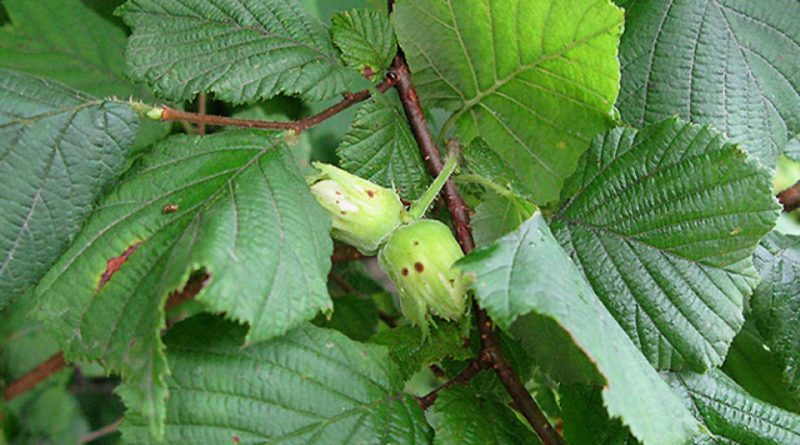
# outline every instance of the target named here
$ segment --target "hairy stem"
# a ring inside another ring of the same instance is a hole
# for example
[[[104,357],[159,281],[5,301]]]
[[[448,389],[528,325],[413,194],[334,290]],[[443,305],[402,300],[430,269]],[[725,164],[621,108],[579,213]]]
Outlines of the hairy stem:
[[[794,184],[794,185],[779,193],[777,196],[778,201],[783,205],[783,212],[790,212],[800,208],[800,180]]]
[[[210,115],[183,111],[164,106],[160,119],[162,121],[181,121],[207,125],[240,127],[245,128],[291,130],[300,133],[319,124],[356,104],[364,101],[371,97],[374,89],[370,88],[354,93],[345,93],[343,100],[324,110],[312,116],[296,121],[269,121],[233,118],[225,116]],[[394,76],[388,76],[374,88],[381,94],[386,91],[394,85]]]
[[[528,421],[545,445],[559,445],[563,443],[561,436],[557,433],[536,403],[500,349],[494,331],[494,325],[487,313],[475,303],[473,305],[481,341],[481,351],[480,360],[493,369],[512,398],[516,407]],[[426,120],[419,98],[413,85],[408,65],[400,49],[394,63],[394,74],[397,78],[396,86],[410,127],[430,174],[435,178],[443,168],[442,159]],[[448,209],[452,219],[458,241],[464,252],[468,253],[475,247],[470,225],[470,210],[460,195],[452,178],[445,183],[444,194]]]

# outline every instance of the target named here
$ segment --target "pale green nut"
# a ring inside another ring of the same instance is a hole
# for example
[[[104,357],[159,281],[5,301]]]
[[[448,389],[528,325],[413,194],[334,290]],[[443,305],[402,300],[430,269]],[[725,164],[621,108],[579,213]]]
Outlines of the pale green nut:
[[[313,163],[320,173],[311,187],[311,192],[330,216],[332,221],[332,237],[355,247],[364,254],[373,255],[394,230],[400,225],[406,211],[397,194],[392,190],[385,188],[331,165],[320,163]]]
[[[441,222],[434,220],[419,220],[396,230],[379,253],[379,260],[383,269],[397,286],[403,315],[413,324],[419,326],[427,333],[428,326],[432,321],[431,314],[449,320],[459,320],[465,311],[467,282],[458,269],[452,267],[457,260],[463,257],[462,251],[449,228]]]

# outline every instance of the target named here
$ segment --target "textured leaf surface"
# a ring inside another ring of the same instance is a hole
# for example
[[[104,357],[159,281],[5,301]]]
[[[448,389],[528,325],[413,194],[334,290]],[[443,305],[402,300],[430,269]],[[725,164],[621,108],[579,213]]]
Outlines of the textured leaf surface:
[[[388,188],[395,188],[402,197],[413,200],[423,193],[431,180],[410,130],[396,94],[389,91],[385,96],[374,98],[361,106],[355,116],[337,151],[343,168],[359,176]]]
[[[490,394],[482,394],[477,392],[470,386],[456,386],[443,391],[439,395],[433,408],[438,416],[436,427],[435,445],[483,445],[487,444],[506,445],[527,445],[541,443],[532,431],[524,425],[509,407]]]
[[[381,79],[383,72],[391,65],[397,49],[394,33],[386,14],[382,12],[362,9],[358,9],[336,13],[332,18],[332,36],[334,44],[341,50],[345,62],[366,77],[371,78],[377,73],[376,79]]]
[[[124,51],[127,37],[124,31],[101,17],[79,0],[4,0],[3,5],[10,13],[11,23],[0,28],[0,67],[11,69],[53,79],[79,90],[100,97],[135,98],[148,99],[152,94],[140,85],[135,85],[125,75]],[[166,136],[170,125],[142,119],[134,148],[142,148]],[[79,30],[74,32],[64,30]]]
[[[204,315],[177,326],[165,337],[174,373],[168,380],[170,392],[165,443],[200,444],[257,444],[270,443],[293,444],[424,444],[430,442],[431,434],[422,412],[413,398],[402,393],[403,383],[385,348],[356,343],[335,331],[305,325],[278,339],[243,349],[240,328]],[[145,423],[135,417],[128,417],[123,429],[124,438],[131,444],[149,444]]]
[[[778,155],[786,143],[800,132],[800,32],[797,22],[800,12],[800,3],[793,0],[713,0],[695,1],[677,0],[656,2],[636,2],[628,6],[625,29],[620,48],[622,80],[618,106],[625,121],[640,127],[676,114],[697,123],[710,124],[723,131],[735,142],[740,142],[765,165],[773,168]]]
[[[554,238],[541,215],[537,213],[517,230],[490,246],[476,250],[457,263],[464,271],[477,275],[472,286],[479,303],[503,329],[507,329],[517,322],[513,333],[525,343],[525,336],[532,336],[527,324],[531,315],[536,314],[553,321],[567,334],[559,337],[568,343],[553,346],[561,350],[577,346],[590,361],[604,382],[603,399],[611,417],[618,417],[630,428],[634,435],[645,443],[681,444],[694,432],[694,424],[690,415],[608,312]],[[534,335],[534,342],[542,342],[541,337]]]
[[[272,134],[261,132],[229,131],[206,137],[174,136],[156,146],[125,176],[120,184],[103,200],[75,242],[39,284],[37,291],[40,302],[37,314],[61,338],[68,357],[100,361],[107,369],[121,372],[128,384],[122,394],[128,408],[143,412],[156,427],[163,418],[163,376],[167,369],[158,332],[163,328],[163,307],[168,293],[182,288],[192,273],[206,273],[205,289],[195,298],[212,311],[225,312],[228,317],[249,324],[248,342],[255,342],[277,336],[332,306],[325,287],[332,246],[329,234],[329,220],[313,199],[288,150]]]
[[[762,241],[755,255],[755,264],[761,275],[762,281],[756,289],[750,301],[751,317],[769,349],[782,368],[783,378],[795,400],[800,400],[800,237],[783,235],[773,232]]]
[[[487,192],[480,203],[475,209],[475,213],[471,220],[474,240],[477,246],[484,246],[493,242],[502,236],[514,230],[534,213],[535,209],[532,205],[514,196],[504,196],[491,192]]]
[[[565,187],[564,196],[569,197],[553,217],[552,231],[581,269],[599,297],[634,342],[658,369],[690,368],[700,370],[721,364],[732,339],[742,326],[743,298],[751,293],[759,279],[750,258],[758,240],[771,229],[778,214],[771,190],[770,175],[735,145],[725,143],[720,134],[708,128],[669,119],[640,130],[618,128],[598,137]]]
[[[501,188],[512,192],[516,195],[529,199],[531,198],[530,192],[524,185],[522,180],[518,177],[509,163],[492,150],[483,139],[478,138],[472,141],[462,152],[462,156],[466,162],[467,169],[472,174],[477,175],[495,184]]]
[[[0,308],[6,305],[12,297],[37,281],[75,236],[101,189],[117,176],[122,168],[137,129],[137,119],[128,105],[96,99],[54,82],[0,68],[0,184],[4,185],[0,199]]]
[[[457,124],[460,141],[465,144],[478,135],[484,138],[491,148],[508,161],[539,203],[556,200],[563,180],[574,170],[577,159],[589,145],[592,137],[610,126],[610,113],[618,92],[619,66],[616,56],[622,25],[622,11],[607,0],[502,0],[498,1],[474,0],[405,0],[398,3],[392,16],[399,42],[405,51],[422,101],[426,106],[443,108],[455,112],[449,122]]]
[[[471,352],[467,347],[456,324],[442,322],[430,334],[429,338],[424,339],[422,331],[418,328],[408,325],[401,326],[394,329],[382,331],[371,338],[370,342],[386,346],[393,361],[398,364],[401,375],[405,381],[422,368],[449,358],[455,360],[466,360],[472,357]]]
[[[131,0],[120,8],[123,18],[133,29],[126,55],[130,75],[149,84],[162,96],[176,100],[192,98],[198,92],[214,92],[217,98],[236,103],[251,102],[280,94],[297,95],[309,100],[318,100],[331,97],[346,90],[351,77],[350,71],[341,64],[324,25],[294,2],[285,0],[267,0],[259,2],[240,0]]]
[[[787,410],[800,413],[800,399],[795,392],[788,389],[789,385],[783,377],[784,365],[767,346],[751,320],[747,320],[743,328],[734,340],[728,353],[724,364],[721,369],[749,393],[755,397],[768,403]]]
[[[721,371],[713,370],[705,374],[699,374],[687,372],[665,376],[676,393],[682,397],[684,403],[705,426],[710,434],[695,439],[692,443],[706,445],[717,444],[746,445],[778,445],[800,443],[800,415],[790,413],[762,402],[749,395]]]

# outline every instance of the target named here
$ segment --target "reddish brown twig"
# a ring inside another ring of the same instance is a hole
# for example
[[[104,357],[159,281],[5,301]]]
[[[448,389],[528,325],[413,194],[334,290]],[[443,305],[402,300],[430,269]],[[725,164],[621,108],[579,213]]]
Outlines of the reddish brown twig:
[[[188,112],[163,106],[162,121],[182,121],[208,125],[263,129],[290,130],[300,133],[323,122],[348,108],[369,98],[372,94],[370,88],[354,93],[345,93],[343,100],[324,110],[312,116],[296,121],[269,121],[233,118],[229,117]],[[377,92],[383,93],[394,85],[394,76],[387,76],[376,88]]]
[[[433,405],[441,391],[456,385],[466,384],[467,383],[480,372],[487,368],[487,364],[481,360],[475,360],[470,365],[460,372],[457,376],[425,395],[416,399],[421,409],[426,410]]]
[[[505,358],[497,343],[493,323],[486,312],[475,303],[473,304],[481,340],[480,360],[493,369],[512,398],[516,407],[528,421],[545,445],[560,445],[564,440],[557,433],[525,387],[510,364]],[[394,62],[393,73],[397,78],[396,86],[410,127],[430,174],[434,177],[441,171],[443,164],[440,153],[428,126],[420,101],[413,84],[408,66],[401,49]],[[444,195],[455,230],[457,238],[464,252],[469,253],[474,247],[470,224],[470,211],[451,178],[445,185]]]
[[[783,212],[790,212],[800,208],[800,180],[792,186],[784,190],[777,195],[777,199],[783,206]]]
[[[50,357],[38,366],[7,386],[4,390],[4,398],[7,402],[13,399],[27,391],[32,389],[45,379],[63,369],[66,365],[66,363],[63,352],[58,352]],[[209,278],[209,274],[199,274],[191,278],[182,290],[172,292],[169,296],[164,310],[168,310],[190,299],[194,298],[207,283]]]
[[[17,380],[8,385],[4,390],[4,399],[8,401],[12,400],[27,391],[33,388],[48,377],[62,370],[67,365],[62,351],[53,355]]]

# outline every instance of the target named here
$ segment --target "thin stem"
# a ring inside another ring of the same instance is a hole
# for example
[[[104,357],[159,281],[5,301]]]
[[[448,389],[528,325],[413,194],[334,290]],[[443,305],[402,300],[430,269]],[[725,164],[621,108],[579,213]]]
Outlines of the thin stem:
[[[438,196],[447,181],[455,169],[458,162],[456,153],[451,153],[446,161],[444,166],[440,172],[424,193],[413,203],[408,212],[412,220],[417,220],[423,217],[431,205]]]
[[[783,212],[790,212],[800,208],[800,180],[792,186],[784,190],[777,195],[777,199],[783,206]]]
[[[480,360],[475,360],[466,368],[460,372],[457,376],[430,392],[424,396],[418,398],[417,401],[420,407],[425,410],[433,405],[441,391],[456,385],[466,384],[467,383],[480,372],[487,368],[487,364]]]
[[[4,397],[5,401],[10,401],[29,390],[32,389],[48,377],[64,369],[66,363],[63,352],[59,352],[53,355],[17,380],[8,385],[4,390]]]
[[[207,111],[207,95],[204,93],[200,93],[198,96],[198,103],[197,107],[199,116],[205,116]],[[197,128],[197,133],[201,135],[205,135],[206,131],[206,124],[203,122],[199,122]]]
[[[4,397],[5,401],[9,401],[30,390],[37,386],[40,382],[53,375],[66,367],[66,361],[63,352],[58,352],[18,379],[7,386],[4,390]],[[183,289],[172,292],[169,296],[165,305],[165,310],[168,310],[186,301],[195,297],[204,287],[207,284],[210,277],[208,274],[199,274],[190,278]]]
[[[161,121],[184,121],[208,125],[263,129],[290,130],[300,133],[319,124],[354,105],[364,101],[371,97],[374,90],[370,88],[354,93],[346,93],[343,100],[324,110],[312,116],[296,121],[269,121],[233,118],[225,116],[210,115],[183,111],[164,106],[161,116]],[[394,76],[388,76],[374,88],[380,93],[385,92],[394,85]]]
[[[117,432],[118,428],[122,422],[124,418],[120,418],[112,423],[82,436],[78,439],[78,444],[85,444],[93,441],[110,434]]]
[[[516,407],[528,421],[545,445],[561,445],[564,441],[549,422],[499,348],[493,329],[494,325],[490,316],[473,301],[474,310],[481,341],[480,359],[492,367],[513,400]],[[394,62],[394,72],[397,77],[397,89],[410,127],[430,174],[435,177],[439,174],[443,167],[441,156],[426,121],[420,101],[413,84],[408,66],[401,49]],[[470,210],[459,193],[451,177],[445,184],[445,197],[458,240],[464,252],[469,253],[474,247],[470,224]]]

